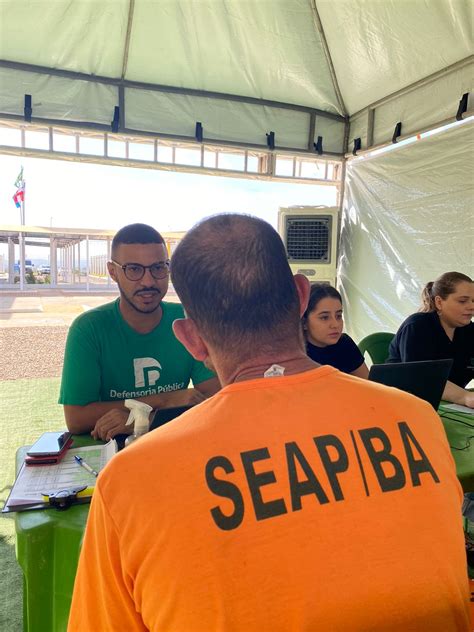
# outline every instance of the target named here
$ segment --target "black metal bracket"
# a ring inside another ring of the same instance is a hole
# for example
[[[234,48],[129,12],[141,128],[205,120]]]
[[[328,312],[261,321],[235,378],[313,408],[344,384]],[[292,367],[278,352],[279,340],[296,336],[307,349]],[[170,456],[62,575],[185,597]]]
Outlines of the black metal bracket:
[[[313,144],[315,151],[319,154],[317,155],[322,155],[323,151],[323,138],[322,136],[318,136],[317,138],[317,142]]]
[[[201,122],[196,122],[195,131],[195,135],[196,141],[201,142],[203,142],[203,127]]]
[[[354,143],[353,146],[352,155],[353,153],[354,157],[361,148],[361,138],[355,138],[353,142]]]
[[[401,122],[398,122],[395,127],[394,132],[392,138],[392,143],[397,143],[397,139],[399,138],[401,134],[402,124]]]
[[[119,129],[120,115],[120,107],[115,105],[114,110],[114,114],[113,119],[111,123],[111,129],[113,133],[117,133]]]
[[[458,109],[456,115],[456,120],[460,121],[461,120],[463,119],[462,115],[467,111],[469,93],[464,93],[459,103]]]
[[[272,150],[275,149],[275,132],[271,131],[268,133],[266,133],[267,144],[268,148]]]
[[[32,99],[31,95],[25,93],[24,98],[24,120],[27,122],[31,122],[32,116]]]

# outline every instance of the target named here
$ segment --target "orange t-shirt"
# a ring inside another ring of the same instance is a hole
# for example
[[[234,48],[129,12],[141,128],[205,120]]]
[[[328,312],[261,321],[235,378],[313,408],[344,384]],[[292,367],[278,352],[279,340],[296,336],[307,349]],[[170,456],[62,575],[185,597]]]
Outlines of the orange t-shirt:
[[[76,581],[69,624],[69,632],[133,631],[204,632],[378,631],[390,630],[444,632],[469,630],[469,595],[461,516],[462,495],[441,421],[428,404],[408,394],[349,376],[327,366],[295,375],[252,380],[229,385],[210,399],[116,455],[100,476],[93,499]]]

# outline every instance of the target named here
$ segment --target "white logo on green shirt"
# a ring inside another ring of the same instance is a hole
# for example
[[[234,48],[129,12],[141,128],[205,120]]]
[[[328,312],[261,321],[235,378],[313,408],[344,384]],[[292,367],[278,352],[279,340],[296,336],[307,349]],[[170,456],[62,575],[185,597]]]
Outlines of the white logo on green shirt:
[[[156,359],[149,357],[143,358],[135,358],[133,361],[134,365],[135,385],[137,387],[154,386],[160,377],[160,372],[158,369],[162,368],[160,363]]]

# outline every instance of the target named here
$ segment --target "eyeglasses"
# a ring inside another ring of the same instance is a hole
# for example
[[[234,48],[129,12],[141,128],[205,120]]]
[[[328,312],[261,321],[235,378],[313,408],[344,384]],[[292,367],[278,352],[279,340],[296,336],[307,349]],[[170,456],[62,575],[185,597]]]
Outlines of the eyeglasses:
[[[165,279],[169,275],[170,261],[156,263],[146,266],[136,263],[131,263],[121,264],[111,259],[111,262],[121,268],[124,272],[126,279],[133,281],[138,281],[142,279],[147,269],[149,269],[152,276],[155,280]]]

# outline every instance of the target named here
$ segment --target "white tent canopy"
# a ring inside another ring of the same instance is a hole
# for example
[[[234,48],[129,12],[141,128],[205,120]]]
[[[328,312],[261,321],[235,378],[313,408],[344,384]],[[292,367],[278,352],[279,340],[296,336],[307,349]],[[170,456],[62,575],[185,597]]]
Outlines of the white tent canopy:
[[[76,153],[61,153],[61,159],[113,161],[107,149],[111,130],[128,138],[155,145],[150,162],[122,159],[115,161],[126,166],[174,168],[174,164],[159,164],[157,143],[196,144],[202,155],[217,145],[215,167],[218,153],[243,148],[246,162],[237,176],[277,178],[278,154],[292,154],[294,178],[297,164],[317,162],[316,153],[325,155],[325,180],[344,189],[338,278],[348,311],[348,329],[358,338],[377,329],[395,329],[402,318],[416,309],[421,286],[441,272],[455,268],[474,276],[472,182],[474,117],[435,137],[418,136],[420,143],[397,145],[394,152],[367,152],[344,159],[356,146],[365,151],[474,114],[472,0],[53,0],[1,0],[0,5],[0,117],[17,131],[25,120],[44,127],[43,135],[50,139],[48,150],[28,149],[21,128],[21,148],[0,146],[0,152],[53,157],[53,129],[68,127],[75,128]],[[78,141],[92,130],[103,138],[104,154],[84,156]],[[246,169],[249,151],[259,168]]]
[[[362,148],[390,141],[399,121],[402,136],[455,118],[461,98],[472,90],[472,4],[470,0],[99,0],[35,0],[2,0],[0,7],[0,117],[70,125],[110,130],[115,115],[114,131],[147,133],[171,138],[196,140],[196,122],[202,123],[204,140],[260,148],[272,144],[271,131],[277,148],[314,153],[314,143],[321,135],[324,154],[343,155],[354,138],[360,138]]]

